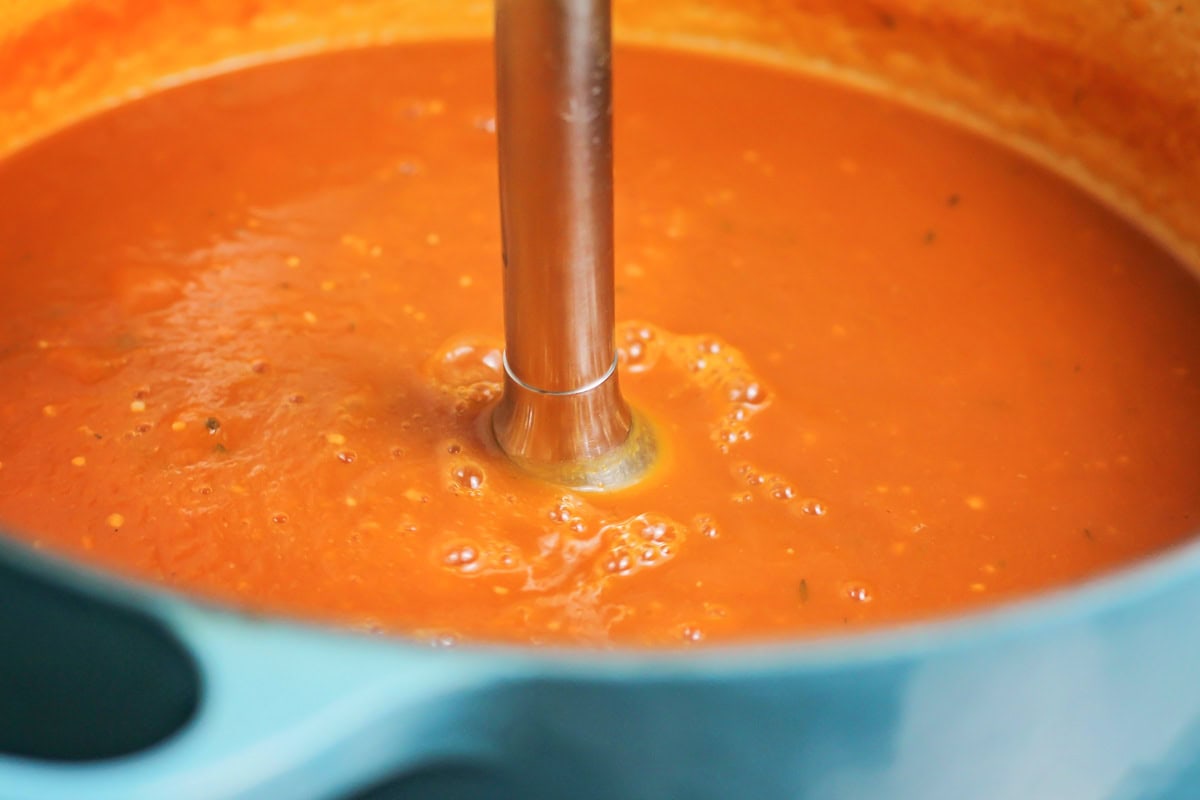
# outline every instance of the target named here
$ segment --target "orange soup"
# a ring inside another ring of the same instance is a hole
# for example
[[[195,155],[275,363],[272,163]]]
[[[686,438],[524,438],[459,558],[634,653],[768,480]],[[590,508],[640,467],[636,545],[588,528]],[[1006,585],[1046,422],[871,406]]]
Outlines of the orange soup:
[[[1196,528],[1200,505],[1200,289],[1194,277],[1144,237],[1071,186],[993,144],[886,101],[767,67],[647,50],[619,50],[616,63],[617,303],[623,390],[655,427],[666,455],[648,480],[625,492],[583,495],[529,480],[508,464],[486,434],[500,379],[501,277],[490,51],[485,43],[436,43],[327,55],[255,68],[168,90],[85,121],[0,163],[0,521],[15,537],[146,581],[243,606],[450,643],[459,639],[546,643],[681,645],[840,631],[967,610],[1079,580],[1177,543]]]

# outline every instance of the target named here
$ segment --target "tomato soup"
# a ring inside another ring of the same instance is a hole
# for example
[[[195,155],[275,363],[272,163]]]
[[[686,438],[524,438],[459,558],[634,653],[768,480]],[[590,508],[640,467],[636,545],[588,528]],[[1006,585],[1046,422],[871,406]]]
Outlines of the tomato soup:
[[[539,643],[677,645],[827,633],[965,611],[1077,581],[1178,543],[1196,528],[1200,512],[1200,286],[1178,262],[1077,189],[996,145],[888,101],[768,67],[654,50],[619,49],[615,64],[617,308],[623,391],[656,429],[663,458],[643,484],[621,492],[589,495],[535,482],[512,467],[489,439],[488,413],[499,393],[502,303],[491,57],[483,42],[425,44],[331,54],[258,67],[175,88],[91,118],[0,162],[0,520],[12,536],[149,582],[246,607],[450,643],[463,639]]]

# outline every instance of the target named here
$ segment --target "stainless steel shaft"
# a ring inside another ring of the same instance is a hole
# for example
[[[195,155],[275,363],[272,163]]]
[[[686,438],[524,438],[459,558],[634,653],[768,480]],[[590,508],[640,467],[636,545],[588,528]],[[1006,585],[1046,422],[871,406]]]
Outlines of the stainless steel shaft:
[[[614,331],[611,63],[611,29],[609,0],[496,0],[495,36],[501,207],[504,254],[505,352],[506,380],[502,399],[493,415],[493,427],[499,444],[517,463],[554,480],[581,487],[610,488],[630,483],[648,464],[652,447],[619,392]]]

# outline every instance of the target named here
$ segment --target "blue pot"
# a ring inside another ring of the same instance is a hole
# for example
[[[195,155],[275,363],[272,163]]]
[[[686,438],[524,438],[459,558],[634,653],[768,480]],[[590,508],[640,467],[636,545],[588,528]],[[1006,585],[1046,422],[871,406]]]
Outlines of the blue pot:
[[[853,636],[670,652],[541,650],[472,646],[445,649],[237,613],[119,581],[0,540],[0,800],[187,800],[345,798],[555,798],[815,800],[1190,800],[1200,797],[1200,542],[1189,544],[1108,577],[987,612]],[[789,47],[787,8],[802,22],[803,3],[743,3],[764,20],[760,29],[714,0],[694,5],[723,11],[748,42]],[[284,27],[222,19],[213,3],[173,3],[165,21],[180,41],[199,40],[207,30],[280,31]],[[1129,17],[1125,4],[1110,4],[1134,45],[1104,53],[1113,76],[1127,77],[1130,53],[1160,53],[1161,34]],[[1106,48],[1090,25],[1106,6],[1046,1],[1060,36]],[[1146,193],[1184,210],[1196,208],[1194,184],[1151,182]],[[713,40],[699,13],[670,18],[684,44]],[[896,38],[906,30],[870,2],[846,3]],[[1151,139],[1131,122],[1130,147]],[[1004,97],[1042,97],[1022,84]],[[1008,38],[994,52],[1018,49],[1026,39]],[[464,13],[487,18],[479,3],[463,3]],[[919,58],[888,62],[900,75]],[[1185,32],[1173,52],[1194,52]],[[1023,5],[1001,3],[994,6],[1001,17]],[[1158,36],[1154,48],[1137,46],[1141,36]],[[797,47],[811,45],[796,22]],[[1183,161],[1163,176],[1187,175]],[[971,4],[921,2],[913,8]],[[241,16],[256,3],[232,4]]]
[[[54,798],[217,800],[221,798],[886,798],[1041,798],[1066,800],[1200,797],[1200,546],[1191,544],[1114,576],[983,614],[855,636],[682,652],[550,651],[476,646],[442,649],[229,612],[132,586],[4,544],[0,554],[0,798]]]

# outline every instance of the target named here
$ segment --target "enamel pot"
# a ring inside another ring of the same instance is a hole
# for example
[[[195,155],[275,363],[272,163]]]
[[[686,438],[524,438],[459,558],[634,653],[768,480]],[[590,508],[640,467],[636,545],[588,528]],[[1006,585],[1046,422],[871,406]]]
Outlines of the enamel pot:
[[[371,637],[218,608],[97,574],[12,544],[0,546],[0,798],[219,799],[226,798],[941,798],[1154,799],[1200,797],[1200,544],[1188,544],[1090,582],[981,613],[852,636],[675,652],[541,650],[477,646],[436,649],[400,638]],[[1200,249],[1200,8],[1174,2],[1011,0],[980,4],[964,0],[664,0],[652,4],[629,1],[616,7],[618,40],[741,55],[829,75],[927,108],[997,137],[1064,172],[1131,217],[1195,268]],[[137,92],[286,53],[440,37],[488,36],[491,7],[477,2],[220,0],[189,4],[157,0],[39,0],[0,9],[0,155]]]

